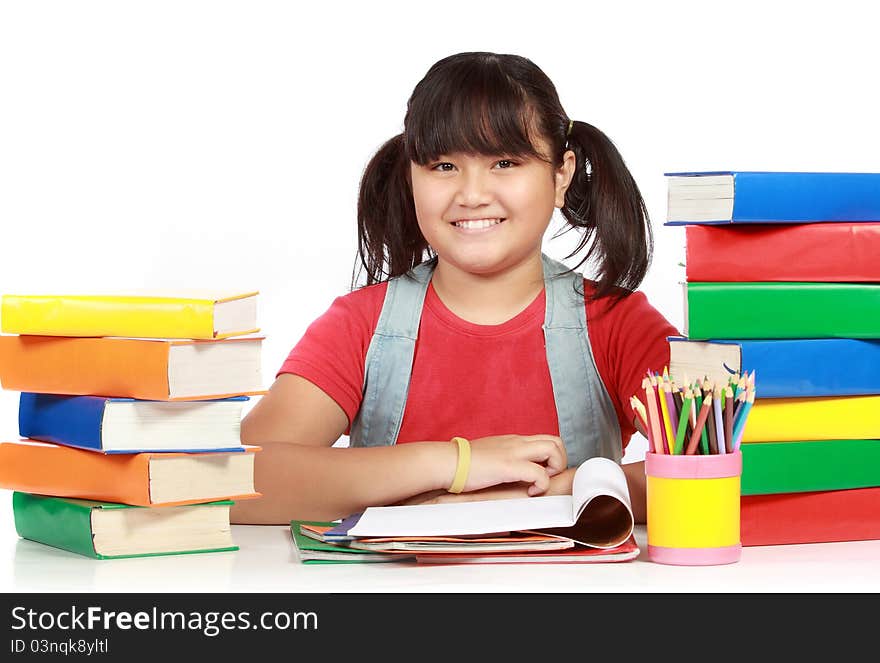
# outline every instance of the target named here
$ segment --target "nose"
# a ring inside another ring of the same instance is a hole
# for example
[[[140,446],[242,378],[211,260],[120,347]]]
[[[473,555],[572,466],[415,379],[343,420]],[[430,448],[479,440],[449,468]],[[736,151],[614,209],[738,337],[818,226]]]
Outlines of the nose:
[[[490,203],[493,197],[492,189],[488,173],[482,172],[482,169],[473,168],[464,170],[461,177],[458,179],[459,185],[456,193],[455,202],[460,205],[467,207],[476,207]]]

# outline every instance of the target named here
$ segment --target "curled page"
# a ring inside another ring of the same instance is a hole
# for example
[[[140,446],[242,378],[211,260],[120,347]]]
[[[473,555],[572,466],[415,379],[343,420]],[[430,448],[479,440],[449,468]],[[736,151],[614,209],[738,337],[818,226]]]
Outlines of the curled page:
[[[613,461],[599,457],[586,460],[575,473],[572,495],[551,496],[427,505],[372,507],[366,509],[356,524],[346,534],[355,537],[444,536],[475,535],[511,531],[536,530],[597,548],[612,548],[626,541],[632,532],[633,518],[625,476],[619,465]]]

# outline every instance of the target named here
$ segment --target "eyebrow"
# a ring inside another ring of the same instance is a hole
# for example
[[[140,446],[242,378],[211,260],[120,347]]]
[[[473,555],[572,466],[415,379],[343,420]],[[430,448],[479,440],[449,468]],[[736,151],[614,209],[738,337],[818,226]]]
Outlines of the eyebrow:
[[[455,153],[441,154],[433,159],[429,160],[429,162],[435,162],[454,159],[463,157],[471,157],[477,159],[489,160],[494,159],[505,159],[510,160],[517,159],[524,160],[522,159],[534,158],[527,154],[519,155],[511,153],[479,154],[474,154],[462,152],[457,152]]]

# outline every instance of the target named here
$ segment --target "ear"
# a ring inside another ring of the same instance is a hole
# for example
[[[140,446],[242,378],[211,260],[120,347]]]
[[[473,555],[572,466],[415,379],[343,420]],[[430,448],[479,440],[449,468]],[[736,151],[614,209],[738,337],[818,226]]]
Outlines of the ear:
[[[561,208],[565,205],[564,200],[565,194],[571,182],[576,166],[576,158],[573,150],[567,150],[563,156],[563,162],[559,169],[556,170],[554,178],[555,180],[555,198],[554,207]]]

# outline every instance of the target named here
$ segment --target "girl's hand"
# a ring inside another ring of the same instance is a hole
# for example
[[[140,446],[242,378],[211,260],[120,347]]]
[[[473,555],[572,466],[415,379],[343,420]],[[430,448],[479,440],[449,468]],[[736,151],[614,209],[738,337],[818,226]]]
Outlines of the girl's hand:
[[[400,503],[404,505],[433,504],[524,498],[531,497],[528,493],[529,484],[519,482],[519,483],[502,484],[480,490],[455,494],[442,490],[431,491],[414,496]],[[546,491],[545,495],[572,495],[572,485],[576,468],[570,468],[565,471],[554,476],[550,482],[550,488]]]
[[[439,490],[420,494],[399,503],[401,505],[413,505],[436,504],[506,499],[523,498],[529,497],[528,490],[530,484],[518,483],[514,484],[505,484],[470,492],[464,492],[457,494]]]
[[[550,485],[550,478],[564,471],[567,465],[567,455],[561,438],[549,435],[522,436],[518,435],[504,435],[480,438],[470,441],[471,449],[471,461],[470,470],[464,488],[464,492],[471,492],[503,484],[523,482],[527,485],[526,494],[521,496],[535,496],[545,493]]]

